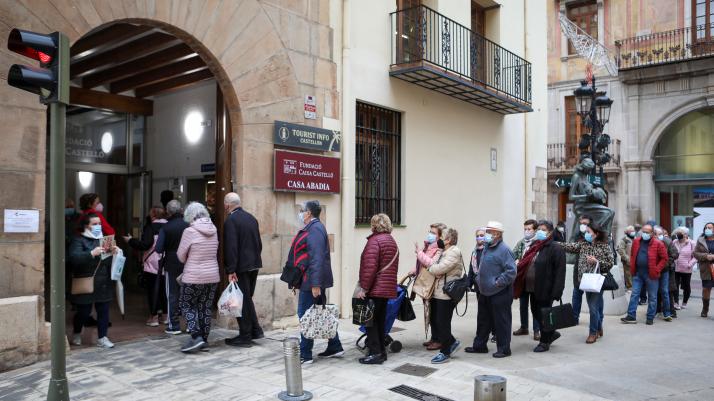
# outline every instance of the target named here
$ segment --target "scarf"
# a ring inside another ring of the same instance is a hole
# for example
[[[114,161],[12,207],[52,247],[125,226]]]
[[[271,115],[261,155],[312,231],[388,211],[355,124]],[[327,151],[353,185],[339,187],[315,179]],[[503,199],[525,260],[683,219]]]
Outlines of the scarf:
[[[517,266],[517,275],[514,284],[514,299],[520,298],[521,295],[525,286],[525,278],[528,270],[540,250],[552,241],[553,237],[551,234],[549,237],[544,240],[538,241],[533,241],[532,245],[528,249],[520,260]]]

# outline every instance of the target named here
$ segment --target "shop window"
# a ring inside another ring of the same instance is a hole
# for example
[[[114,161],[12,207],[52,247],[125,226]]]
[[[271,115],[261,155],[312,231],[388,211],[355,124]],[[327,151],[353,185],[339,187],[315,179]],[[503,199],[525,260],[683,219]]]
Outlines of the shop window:
[[[694,25],[692,32],[693,52],[696,54],[708,51],[711,51],[712,43],[712,38],[714,35],[714,0],[692,0],[692,24]]]
[[[356,159],[355,224],[369,224],[371,217],[378,213],[386,213],[391,219],[394,224],[401,224],[401,113],[368,104],[357,102],[356,115]]]
[[[567,5],[567,18],[596,40],[598,39],[598,6],[595,0],[576,2]],[[568,54],[572,55],[577,53],[570,40],[568,42]]]

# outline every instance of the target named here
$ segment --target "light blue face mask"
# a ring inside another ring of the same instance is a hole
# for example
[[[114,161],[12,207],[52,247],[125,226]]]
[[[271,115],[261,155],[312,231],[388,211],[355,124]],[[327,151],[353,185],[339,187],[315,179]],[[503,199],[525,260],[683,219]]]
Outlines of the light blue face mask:
[[[587,232],[586,232],[584,236],[584,238],[587,242],[592,243],[593,241],[593,237],[591,233]]]
[[[708,237],[710,237],[714,235],[714,230],[710,229],[705,229],[704,231],[704,235]]]
[[[658,235],[657,238],[661,241],[665,240],[664,239],[664,235]]]
[[[548,235],[546,231],[540,230],[538,230],[535,235],[535,239],[541,241],[546,239]]]
[[[492,234],[486,233],[483,241],[488,244],[489,244],[493,241],[493,237]]]
[[[92,225],[90,230],[92,235],[96,238],[98,238],[102,237],[102,226],[99,224],[95,225]]]
[[[651,234],[642,232],[641,237],[644,241],[649,241],[651,238]]]
[[[426,238],[426,242],[430,244],[435,243],[437,238],[435,234],[430,232],[430,233],[427,234]]]

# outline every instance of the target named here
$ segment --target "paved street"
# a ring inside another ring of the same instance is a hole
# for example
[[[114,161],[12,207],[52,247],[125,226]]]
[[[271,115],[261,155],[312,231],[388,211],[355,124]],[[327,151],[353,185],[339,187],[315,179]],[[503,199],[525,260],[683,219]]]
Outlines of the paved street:
[[[343,360],[321,360],[303,370],[305,389],[313,392],[318,400],[410,400],[387,389],[404,384],[454,400],[473,400],[473,377],[482,374],[498,374],[508,378],[508,400],[710,400],[714,386],[710,378],[714,345],[711,339],[714,319],[699,318],[700,299],[692,299],[689,306],[673,324],[657,319],[654,326],[645,326],[642,306],[639,325],[621,325],[616,317],[606,317],[604,338],[592,345],[585,345],[587,317],[583,314],[580,327],[563,330],[563,337],[545,354],[533,354],[534,340],[521,337],[513,339],[513,357],[497,360],[488,355],[475,356],[459,351],[449,364],[434,366],[437,370],[424,379],[390,371],[405,363],[428,366],[432,353],[422,350],[423,326],[419,320],[407,323],[397,322],[397,327],[405,329],[394,333],[394,338],[403,342],[405,348],[401,353],[391,354],[387,363],[381,366],[361,366],[355,360],[361,355],[354,345],[358,332],[347,320],[341,326],[341,334],[347,354]],[[112,350],[88,349],[70,354],[68,370],[72,400],[275,400],[278,392],[284,389],[283,365],[280,340],[292,332],[274,331],[252,349],[238,349],[223,345],[222,339],[235,333],[216,329],[211,336],[211,352],[185,356],[177,349],[186,336],[171,338],[159,337],[119,344]],[[0,401],[44,400],[49,376],[49,362],[45,362],[0,375]],[[467,316],[455,319],[455,333],[464,346],[469,344],[474,333],[475,307],[472,300]],[[325,345],[318,343],[315,351],[320,352]],[[514,319],[518,311],[514,302]]]

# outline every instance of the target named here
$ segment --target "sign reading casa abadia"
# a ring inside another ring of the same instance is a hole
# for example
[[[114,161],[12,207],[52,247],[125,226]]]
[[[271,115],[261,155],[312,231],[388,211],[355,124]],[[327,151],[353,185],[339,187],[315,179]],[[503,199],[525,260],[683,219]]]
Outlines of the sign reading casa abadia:
[[[281,150],[275,150],[275,176],[274,185],[276,191],[330,193],[340,193],[340,159],[336,158]]]

